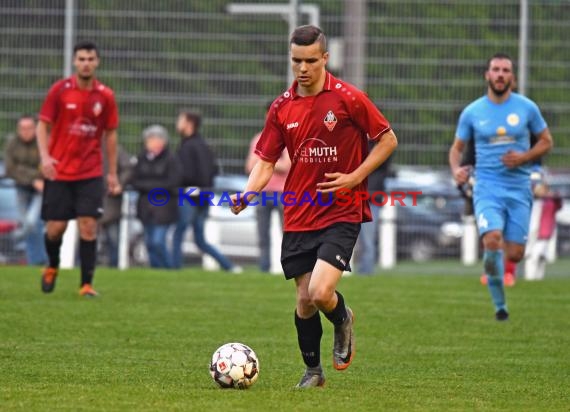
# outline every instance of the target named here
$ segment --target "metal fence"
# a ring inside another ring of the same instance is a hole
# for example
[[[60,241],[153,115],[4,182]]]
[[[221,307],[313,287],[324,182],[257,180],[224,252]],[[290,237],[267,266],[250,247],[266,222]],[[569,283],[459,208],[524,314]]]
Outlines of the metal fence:
[[[230,1],[226,0],[161,1],[139,0],[3,0],[0,4],[0,136],[13,131],[19,114],[37,112],[49,86],[69,70],[69,45],[78,40],[93,39],[101,49],[102,63],[97,76],[116,91],[121,116],[120,143],[133,154],[141,149],[140,131],[151,123],[162,123],[174,134],[174,120],[179,108],[198,108],[204,115],[203,134],[214,146],[224,173],[242,173],[250,138],[262,127],[266,103],[288,87],[288,39],[290,21],[285,0]],[[445,167],[459,112],[466,104],[484,93],[483,71],[487,57],[498,51],[506,52],[522,63],[519,80],[526,94],[539,104],[555,138],[556,147],[545,163],[552,167],[568,167],[567,157],[570,152],[570,43],[566,40],[570,25],[570,0],[308,0],[299,2],[298,24],[318,21],[328,36],[331,56],[329,68],[337,75],[361,85],[390,120],[399,138],[400,143],[394,164]],[[255,6],[253,11],[237,14],[235,6],[247,4]]]
[[[275,12],[283,1],[252,1],[247,4],[268,5],[271,13],[234,14],[228,0],[188,1],[138,1],[4,0],[0,5],[0,132],[12,131],[19,113],[37,112],[48,87],[66,71],[64,46],[76,40],[93,39],[101,46],[102,60],[99,77],[116,91],[121,113],[120,140],[132,153],[140,149],[140,131],[150,123],[162,123],[173,132],[174,117],[181,107],[198,107],[205,116],[204,135],[211,140],[226,172],[241,173],[249,139],[262,127],[266,103],[287,87],[289,17]],[[558,143],[548,162],[552,166],[563,166],[570,151],[570,119],[565,115],[570,109],[570,43],[564,40],[570,26],[570,2],[566,0],[500,0],[496,1],[436,0],[316,0],[301,2],[298,23],[306,23],[317,19],[329,37],[331,48],[331,68],[336,74],[361,84],[392,122],[401,142],[395,161],[401,164],[444,165],[446,160],[446,151],[453,137],[457,115],[464,105],[484,92],[483,69],[486,59],[499,49],[517,58],[527,56],[520,70],[527,94],[539,103]],[[521,25],[521,5],[528,2],[528,25]],[[522,38],[528,38],[526,53],[520,53]],[[66,4],[71,6],[71,13],[66,14]],[[66,22],[73,29],[66,32]],[[66,44],[66,33],[72,37]]]

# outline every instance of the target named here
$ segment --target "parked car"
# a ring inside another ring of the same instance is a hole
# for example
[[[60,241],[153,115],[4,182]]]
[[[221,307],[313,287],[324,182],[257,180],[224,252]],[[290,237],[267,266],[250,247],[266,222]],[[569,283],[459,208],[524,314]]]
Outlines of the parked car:
[[[393,178],[386,179],[386,192],[401,191],[405,192],[409,191],[422,192],[417,197],[417,203],[414,207],[410,202],[406,202],[406,207],[396,203],[397,254],[399,258],[420,262],[442,257],[459,257],[464,228],[461,216],[464,206],[464,200],[453,183],[443,175],[415,176],[407,172],[405,176],[397,175]]]

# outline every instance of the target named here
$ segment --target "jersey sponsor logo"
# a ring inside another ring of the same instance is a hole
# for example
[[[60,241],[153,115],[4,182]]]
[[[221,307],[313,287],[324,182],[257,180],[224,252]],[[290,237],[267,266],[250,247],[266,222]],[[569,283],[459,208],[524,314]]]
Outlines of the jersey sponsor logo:
[[[503,136],[506,135],[507,132],[505,127],[503,126],[499,126],[496,130],[496,134],[499,136]]]
[[[480,229],[486,229],[488,226],[488,222],[487,220],[482,213],[480,213],[477,222],[477,224]]]
[[[96,137],[97,130],[97,126],[91,122],[91,120],[85,117],[80,117],[75,120],[70,126],[69,130],[69,134],[75,136],[83,138],[92,138]]]
[[[329,110],[326,115],[324,120],[324,124],[330,132],[332,132],[338,122],[336,117],[332,111],[333,110]]]
[[[520,123],[520,119],[518,115],[516,113],[512,113],[507,116],[507,123],[511,126],[516,126]]]
[[[95,116],[96,117],[100,115],[103,109],[102,105],[100,102],[96,102],[93,107],[93,113]]]
[[[297,128],[299,125],[299,123],[298,122],[295,122],[287,124],[286,128],[288,129],[286,130],[289,130],[293,128]]]
[[[304,140],[296,150],[291,161],[294,163],[300,162],[301,163],[331,163],[338,162],[338,150],[336,146],[329,146],[324,140],[313,138],[309,138]]]
[[[77,107],[78,106],[74,103],[68,103],[67,105],[66,103],[66,108],[72,110],[76,109]]]
[[[494,136],[489,139],[489,143],[494,145],[507,144],[515,142],[515,138],[513,136],[507,135],[497,135],[499,136]]]

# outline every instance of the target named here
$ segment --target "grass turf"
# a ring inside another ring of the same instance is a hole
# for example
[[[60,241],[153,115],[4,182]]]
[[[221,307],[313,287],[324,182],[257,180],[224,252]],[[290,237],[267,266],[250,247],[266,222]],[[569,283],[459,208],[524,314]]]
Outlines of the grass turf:
[[[294,283],[252,271],[245,274],[205,273],[196,268],[177,272],[134,269],[124,272],[102,268],[97,270],[96,285],[101,297],[92,300],[78,297],[78,270],[62,271],[54,294],[45,295],[40,292],[38,268],[0,267],[0,411],[178,411],[189,410],[274,411],[485,410],[568,410],[570,378],[570,260],[548,266],[546,281],[532,283],[521,281],[507,292],[511,320],[496,323],[487,290],[478,283],[479,268],[463,268],[456,263],[404,264],[377,277],[344,277],[339,288],[356,314],[357,352],[352,366],[343,373],[331,369],[332,328],[323,316],[324,334],[321,348],[327,383],[324,389],[301,391],[293,389],[303,371],[293,323]],[[250,345],[260,357],[260,380],[248,391],[216,389],[208,373],[210,354],[223,343],[237,341]]]

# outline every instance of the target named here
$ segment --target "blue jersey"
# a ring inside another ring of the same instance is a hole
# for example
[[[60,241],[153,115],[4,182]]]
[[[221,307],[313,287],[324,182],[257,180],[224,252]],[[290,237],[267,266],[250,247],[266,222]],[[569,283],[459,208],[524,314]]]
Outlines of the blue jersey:
[[[475,173],[476,179],[512,187],[519,187],[528,183],[531,167],[529,163],[510,169],[505,166],[500,158],[509,151],[524,152],[529,150],[531,133],[536,135],[546,129],[547,125],[537,105],[529,99],[517,93],[511,93],[509,97],[505,102],[498,104],[493,102],[486,96],[481,97],[467,106],[461,114],[455,136],[465,143],[474,138],[475,148]]]

